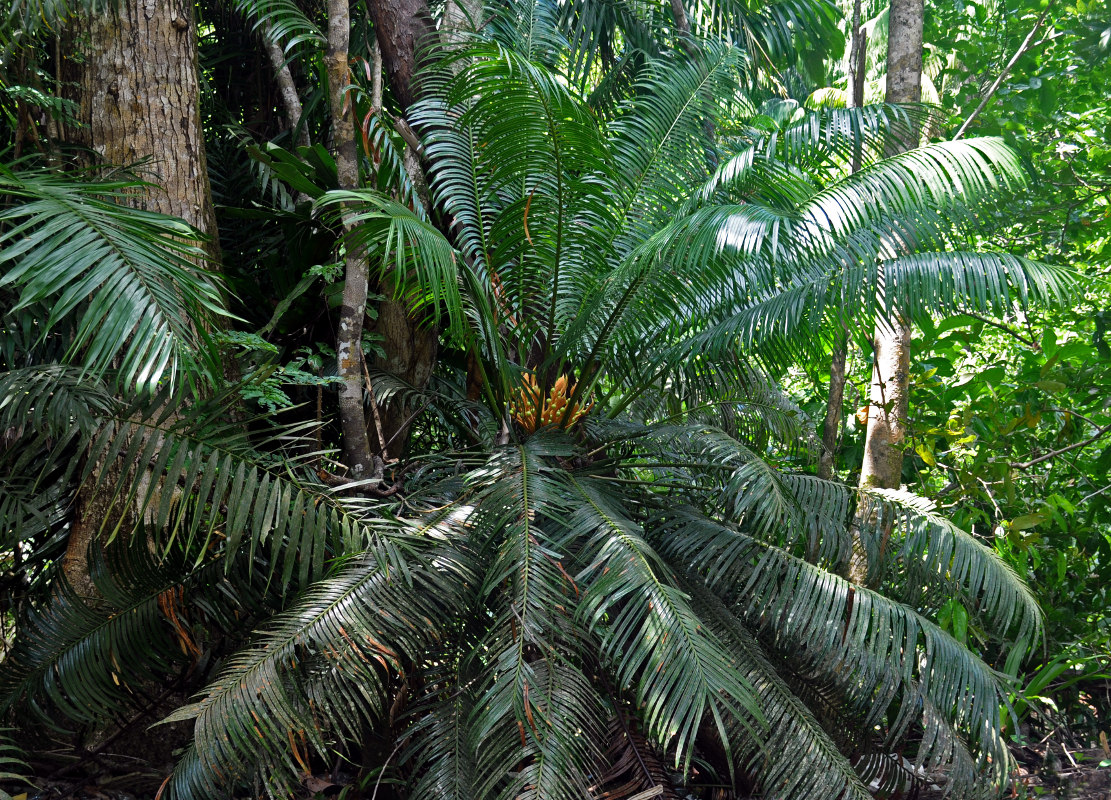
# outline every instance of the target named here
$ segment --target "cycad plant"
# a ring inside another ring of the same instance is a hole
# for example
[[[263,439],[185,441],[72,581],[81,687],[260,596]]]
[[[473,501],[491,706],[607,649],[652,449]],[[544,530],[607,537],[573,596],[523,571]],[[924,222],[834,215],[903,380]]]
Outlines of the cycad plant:
[[[79,598],[55,569],[23,609],[18,644],[3,666],[4,707],[88,720],[135,703],[141,686],[177,674],[208,676],[209,684],[167,720],[192,724],[192,741],[162,787],[163,797],[227,797],[237,789],[286,796],[325,772],[338,781],[337,754],[401,797],[442,799],[673,796],[714,786],[784,798],[893,796],[928,778],[959,796],[992,796],[1011,764],[1001,733],[999,675],[934,621],[941,605],[954,596],[1003,640],[1023,647],[1039,635],[1039,609],[1019,579],[982,544],[905,492],[861,492],[809,475],[810,427],[777,385],[785,368],[819,355],[827,327],[870,330],[875,317],[893,307],[920,314],[1054,298],[1065,282],[1057,270],[1011,257],[954,250],[1022,178],[1012,154],[992,139],[932,146],[886,161],[874,157],[903,116],[895,108],[814,113],[783,129],[763,128],[744,92],[747,58],[731,46],[709,46],[687,62],[651,61],[637,87],[600,122],[577,91],[539,56],[562,46],[543,5],[523,4],[428,71],[414,125],[422,133],[437,225],[379,192],[328,192],[316,207],[356,215],[358,243],[442,332],[448,354],[425,400],[427,424],[469,447],[415,449],[390,489],[322,485],[296,431],[277,429],[267,441],[213,396],[184,408],[165,393],[120,400],[91,387],[90,371],[44,358],[22,371],[10,356],[0,383],[0,426],[17,444],[4,449],[4,486],[34,496],[11,463],[29,463],[57,499],[42,511],[4,511],[8,551],[23,554],[13,514],[34,546],[63,536],[66,493],[95,470],[63,469],[53,454],[60,439],[85,465],[117,460],[138,465],[112,488],[142,526],[89,553],[95,597]],[[841,577],[855,534],[870,554],[866,586]],[[26,292],[49,259],[4,282]],[[866,504],[866,530],[849,532],[854,508]],[[50,236],[44,220],[21,231],[33,242]],[[22,265],[26,246],[11,244],[0,256]],[[846,178],[854,147],[871,163]]]

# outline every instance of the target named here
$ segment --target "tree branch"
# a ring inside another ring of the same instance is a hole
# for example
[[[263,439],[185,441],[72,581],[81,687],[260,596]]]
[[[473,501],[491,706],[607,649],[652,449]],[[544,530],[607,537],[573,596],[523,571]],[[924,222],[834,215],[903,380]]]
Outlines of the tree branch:
[[[1005,332],[1020,342],[1030,347],[1036,351],[1041,351],[1040,345],[1032,339],[1024,336],[1005,324],[974,312],[965,310],[961,312],[963,315],[971,317],[1001,330]]]
[[[1098,440],[1111,431],[1111,423],[1099,429],[1097,432],[1087,439],[1059,449],[1051,451],[1043,455],[1025,462],[1011,464],[1012,467],[1023,470],[1061,455],[1088,445]]]
[[[1052,7],[1051,2],[1041,14],[1033,27],[1019,48],[1001,72],[977,107],[962,125],[953,138],[954,141],[959,140],[965,133],[973,122],[985,108],[989,105],[998,89],[1019,59],[1032,47],[1034,38],[1047,17]]]

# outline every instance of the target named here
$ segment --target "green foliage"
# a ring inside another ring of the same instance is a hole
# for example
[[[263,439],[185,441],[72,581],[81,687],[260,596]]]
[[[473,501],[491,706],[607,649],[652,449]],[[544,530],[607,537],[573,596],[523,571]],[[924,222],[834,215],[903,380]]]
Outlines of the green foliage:
[[[223,311],[218,279],[198,266],[206,256],[195,243],[198,235],[179,220],[122,206],[128,195],[149,188],[137,182],[79,183],[44,172],[2,170],[0,184],[8,197],[18,200],[0,213],[0,264],[5,265],[0,288],[19,291],[5,311],[13,315],[47,305],[50,312],[35,322],[37,336],[45,339],[65,324],[68,349],[64,361],[81,365],[91,375],[100,379],[111,369],[124,390],[151,391],[164,382],[173,385],[187,366],[195,376],[206,374],[211,381],[219,374],[218,357],[202,332]]]

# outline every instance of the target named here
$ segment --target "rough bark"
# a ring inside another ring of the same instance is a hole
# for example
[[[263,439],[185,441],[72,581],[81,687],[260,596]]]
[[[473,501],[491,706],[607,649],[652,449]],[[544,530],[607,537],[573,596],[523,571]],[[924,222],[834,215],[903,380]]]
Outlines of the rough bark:
[[[420,93],[417,71],[422,62],[423,48],[433,45],[438,41],[433,21],[426,0],[371,0],[369,5],[389,85],[403,115],[418,98]]]
[[[71,59],[66,68],[80,86],[80,112],[83,125],[73,136],[100,156],[106,165],[134,165],[153,186],[144,193],[136,193],[131,203],[136,207],[180,217],[209,238],[204,244],[213,262],[218,263],[219,245],[201,128],[197,46],[191,5],[162,0],[121,0],[114,11],[82,20],[76,42],[82,43],[79,59]],[[101,531],[119,526],[125,538],[136,521],[135,510],[112,501],[117,483],[134,479],[134,465],[97,464],[96,474],[104,477],[99,489],[91,481],[79,490],[62,570],[80,594],[93,594],[86,555]]]
[[[890,103],[912,103],[921,101],[921,89],[923,53],[924,0],[893,0],[890,9],[889,36],[887,54],[887,66],[886,101]]]
[[[364,364],[361,344],[367,295],[368,267],[365,252],[348,243],[345,258],[345,279],[337,340],[338,374],[342,382],[338,394],[339,415],[343,441],[343,457],[351,478],[358,480],[381,474],[382,463],[371,454],[363,403],[364,387]],[[346,102],[346,88],[350,82],[348,67],[350,28],[349,0],[328,0],[328,35],[327,66],[332,128],[332,151],[336,161],[339,189],[358,188],[358,155],[352,108]],[[352,229],[345,219],[345,233]]]
[[[156,187],[135,201],[135,206],[178,216],[215,240],[216,228],[201,127],[196,42],[191,5],[164,0],[122,0],[115,11],[88,19],[84,32],[81,109],[84,126],[82,138],[107,164],[127,166],[146,159],[141,169]]]
[[[877,324],[874,335],[874,358],[864,455],[859,484],[861,488],[900,488],[909,406],[909,374],[911,331],[908,323],[896,310],[892,317]],[[890,103],[917,103],[921,98],[924,0],[893,0],[891,5],[887,61],[888,65],[886,100]],[[854,523],[853,551],[849,567],[849,577],[854,583],[865,584],[869,570],[868,557],[860,537],[860,526],[866,522],[858,516]],[[912,128],[906,140],[894,140],[889,143],[889,152],[897,152],[916,147],[918,132]]]

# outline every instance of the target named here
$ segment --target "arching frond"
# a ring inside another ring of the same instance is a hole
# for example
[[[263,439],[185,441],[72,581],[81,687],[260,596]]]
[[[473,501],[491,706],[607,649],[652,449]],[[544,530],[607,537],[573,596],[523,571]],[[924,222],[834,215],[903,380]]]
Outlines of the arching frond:
[[[338,191],[333,189],[317,202],[320,208],[335,210],[353,229],[348,238],[348,247],[363,246],[381,263],[382,275],[389,275],[398,294],[406,298],[414,312],[427,313],[432,324],[439,324],[442,314],[447,316],[449,334],[458,342],[465,342],[467,321],[460,292],[459,256],[451,245],[435,227],[402,204],[369,190]]]
[[[267,39],[281,46],[287,54],[304,44],[314,48],[323,48],[326,39],[317,25],[310,20],[294,0],[233,0],[234,9],[244,16]]]
[[[579,610],[585,622],[601,636],[603,656],[613,665],[621,684],[634,689],[650,735],[662,745],[675,751],[675,763],[686,769],[690,761],[695,738],[704,718],[711,719],[728,747],[725,726],[730,718],[746,728],[761,724],[760,708],[746,679],[736,671],[734,660],[693,611],[685,594],[676,587],[673,575],[647,542],[639,526],[605,496],[604,490],[588,479],[575,481],[575,489],[585,503],[578,506],[568,524],[572,530],[590,537],[586,552],[590,559],[576,580],[587,583]]]
[[[752,686],[767,724],[767,731],[759,738],[738,737],[736,760],[760,777],[763,785],[776,787],[777,794],[785,799],[823,797],[835,800],[867,800],[873,796],[847,756],[839,750],[836,743],[812,712],[784,681],[755,638],[725,607],[716,596],[695,579],[684,583],[701,615],[738,658],[739,668]]]
[[[452,648],[443,653],[443,660],[457,663],[432,668],[426,676],[427,694],[415,703],[414,723],[410,729],[412,743],[400,756],[401,762],[412,765],[413,772],[419,776],[412,788],[411,796],[416,800],[470,800],[475,797],[476,757],[471,726],[475,708],[475,685],[479,678],[475,664],[469,661],[457,662],[458,652]]]
[[[713,562],[729,561],[732,569],[718,571],[735,587],[739,613],[799,662],[834,677],[847,675],[845,688],[868,711],[867,724],[873,724],[883,716],[899,691],[903,692],[896,721],[892,726],[900,735],[918,715],[920,692],[939,708],[948,709],[947,718],[998,763],[1010,757],[996,737],[1003,691],[994,672],[922,614],[881,594],[848,583],[840,577],[772,545],[759,542],[742,531],[689,513],[680,513],[665,528],[664,549],[700,572]],[[707,546],[701,550],[676,543],[705,535]],[[929,746],[948,747],[948,742],[939,739]],[[933,758],[933,752],[920,752],[922,760]]]
[[[201,331],[223,310],[218,278],[197,266],[205,254],[195,243],[200,235],[177,219],[124,206],[129,193],[145,190],[145,184],[129,181],[84,183],[42,172],[14,172],[0,169],[0,188],[23,201],[0,212],[0,263],[5,267],[0,286],[19,290],[19,301],[11,313],[38,301],[50,301],[51,311],[40,327],[44,336],[70,317],[77,320],[67,359],[100,378],[119,360],[117,379],[125,388],[150,391],[163,382],[175,383],[185,365],[208,368],[210,375],[220,375],[215,356]]]
[[[383,528],[370,551],[348,560],[328,578],[315,585],[295,605],[272,620],[254,645],[232,657],[215,683],[206,690],[200,700],[175,712],[164,721],[196,720],[193,744],[176,768],[166,789],[172,797],[220,796],[236,781],[256,775],[273,792],[288,788],[301,770],[289,748],[292,740],[325,756],[334,742],[354,735],[365,721],[381,715],[385,682],[393,675],[404,673],[406,658],[423,652],[437,638],[444,608],[463,595],[465,583],[475,580],[468,562],[429,527],[420,539]]]
[[[492,606],[497,618],[484,643],[494,663],[481,682],[473,733],[477,751],[477,796],[574,798],[583,796],[598,758],[600,702],[590,681],[581,673],[578,635],[572,625],[579,590],[564,565],[568,555],[561,550],[566,538],[554,522],[563,504],[561,487],[541,456],[567,451],[567,442],[538,436],[492,462],[489,474],[476,476],[489,486],[476,498],[478,505],[469,520],[495,550],[482,590],[487,596],[503,585],[508,589],[503,599]],[[506,774],[505,764],[519,760],[521,767]]]
[[[77,595],[64,580],[57,581],[55,594],[45,606],[32,612],[26,622],[27,627],[0,673],[0,695],[4,709],[28,710],[54,725],[65,724],[59,716],[84,723],[104,721],[117,711],[134,707],[139,697],[134,690],[146,681],[164,677],[175,661],[182,656],[178,630],[168,621],[161,601],[171,592],[214,592],[235,598],[235,587],[220,576],[224,565],[215,561],[191,570],[182,570],[180,563],[155,564],[143,543],[112,548],[106,555],[96,548],[91,551],[91,577],[101,598],[91,603]]]
[[[565,653],[555,658],[538,658],[521,665],[516,659],[498,658],[496,677],[483,693],[484,708],[475,718],[478,753],[476,797],[570,800],[587,796],[600,758],[598,745],[602,737],[600,700],[589,678],[567,660]],[[506,770],[513,756],[523,760],[517,769]],[[515,716],[518,724],[506,724]]]
[[[954,591],[968,598],[974,610],[981,610],[1003,637],[1015,627],[1014,640],[1034,641],[1041,634],[1042,614],[1039,605],[1030,590],[1006,563],[999,558],[993,549],[936,512],[931,502],[908,492],[898,490],[862,489],[864,507],[859,517],[870,521],[861,534],[880,562],[894,560],[911,568],[902,589],[911,597],[925,595],[931,588],[944,586],[948,593]],[[885,558],[880,551],[882,546],[889,551]]]
[[[630,226],[642,233],[646,227],[656,225],[669,214],[675,199],[686,194],[692,184],[704,180],[708,165],[706,126],[719,120],[737,92],[746,64],[743,52],[731,47],[715,45],[699,58],[680,61],[654,61],[632,98],[620,108],[611,126],[617,175],[624,188],[622,211],[618,219],[624,231]],[[621,242],[619,233],[619,253],[628,249],[629,243]]]

